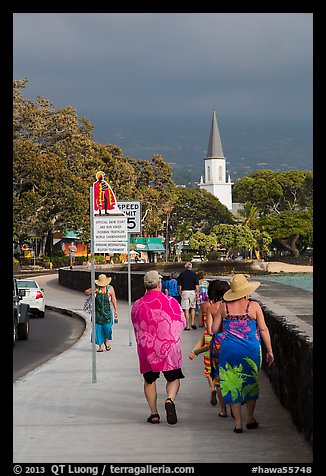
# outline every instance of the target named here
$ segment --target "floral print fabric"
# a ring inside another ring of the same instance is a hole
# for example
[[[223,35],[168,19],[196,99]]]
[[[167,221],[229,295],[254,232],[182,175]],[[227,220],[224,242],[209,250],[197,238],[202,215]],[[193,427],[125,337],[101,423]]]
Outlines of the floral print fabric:
[[[248,308],[244,316],[229,316],[223,320],[223,330],[220,339],[220,346],[218,371],[222,395],[226,404],[235,403],[242,403],[248,400],[256,400],[259,396],[259,386],[258,381],[261,364],[261,346],[259,330],[257,328],[256,320],[251,320],[248,315]]]
[[[164,295],[161,291],[151,290],[153,291],[147,291],[145,295],[134,303],[131,313],[131,317],[134,329],[136,339],[140,370],[141,374],[150,371],[158,372],[176,369],[180,368],[182,363],[181,338],[186,322],[183,312],[178,302],[172,297]]]

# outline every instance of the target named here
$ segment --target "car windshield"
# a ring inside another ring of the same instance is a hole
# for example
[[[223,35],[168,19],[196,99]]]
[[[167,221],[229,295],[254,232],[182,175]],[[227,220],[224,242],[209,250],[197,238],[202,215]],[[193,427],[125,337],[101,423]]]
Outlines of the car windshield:
[[[17,281],[18,288],[38,288],[38,286],[36,282],[34,281],[22,280],[18,280],[20,281]]]

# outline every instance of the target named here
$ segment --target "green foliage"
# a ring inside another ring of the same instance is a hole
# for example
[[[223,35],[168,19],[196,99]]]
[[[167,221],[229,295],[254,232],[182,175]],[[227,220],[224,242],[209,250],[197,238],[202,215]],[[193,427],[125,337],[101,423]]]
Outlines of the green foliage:
[[[252,228],[258,229],[265,233],[291,251],[295,257],[300,253],[296,243],[302,248],[312,242],[313,177],[312,171],[302,171],[296,170],[285,172],[275,172],[268,170],[261,170],[239,180],[235,185],[233,191],[235,201],[245,202],[242,214],[247,224]],[[256,240],[260,243],[261,249],[265,252],[271,240],[266,235],[261,234]]]
[[[216,235],[212,233],[208,235],[205,234],[199,231],[192,235],[189,241],[189,244],[191,248],[196,250],[203,254],[205,258],[206,257],[208,252],[216,247],[217,244]]]

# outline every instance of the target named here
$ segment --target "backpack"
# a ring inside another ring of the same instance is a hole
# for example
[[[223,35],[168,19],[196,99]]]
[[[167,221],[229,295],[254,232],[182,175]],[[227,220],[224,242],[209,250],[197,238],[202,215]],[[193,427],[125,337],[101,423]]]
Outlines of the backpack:
[[[105,293],[101,293],[97,292],[95,298],[95,322],[98,324],[106,324],[111,323],[112,316],[111,315],[111,310],[110,301],[107,288]]]

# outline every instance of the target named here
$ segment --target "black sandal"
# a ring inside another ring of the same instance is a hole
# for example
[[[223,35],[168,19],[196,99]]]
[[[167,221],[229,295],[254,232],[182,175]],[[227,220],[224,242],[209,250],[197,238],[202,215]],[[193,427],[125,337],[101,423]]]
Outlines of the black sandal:
[[[177,422],[177,416],[174,403],[173,402],[171,398],[168,398],[165,402],[165,407],[167,419],[167,423],[170,424],[176,424]]]
[[[152,414],[147,418],[147,422],[154,424],[156,424],[160,423],[160,418],[159,414]]]
[[[246,426],[247,429],[256,429],[258,427],[259,423],[255,420],[251,423],[247,423]]]
[[[243,433],[243,429],[241,428],[239,428],[235,427],[233,431],[236,433]]]

